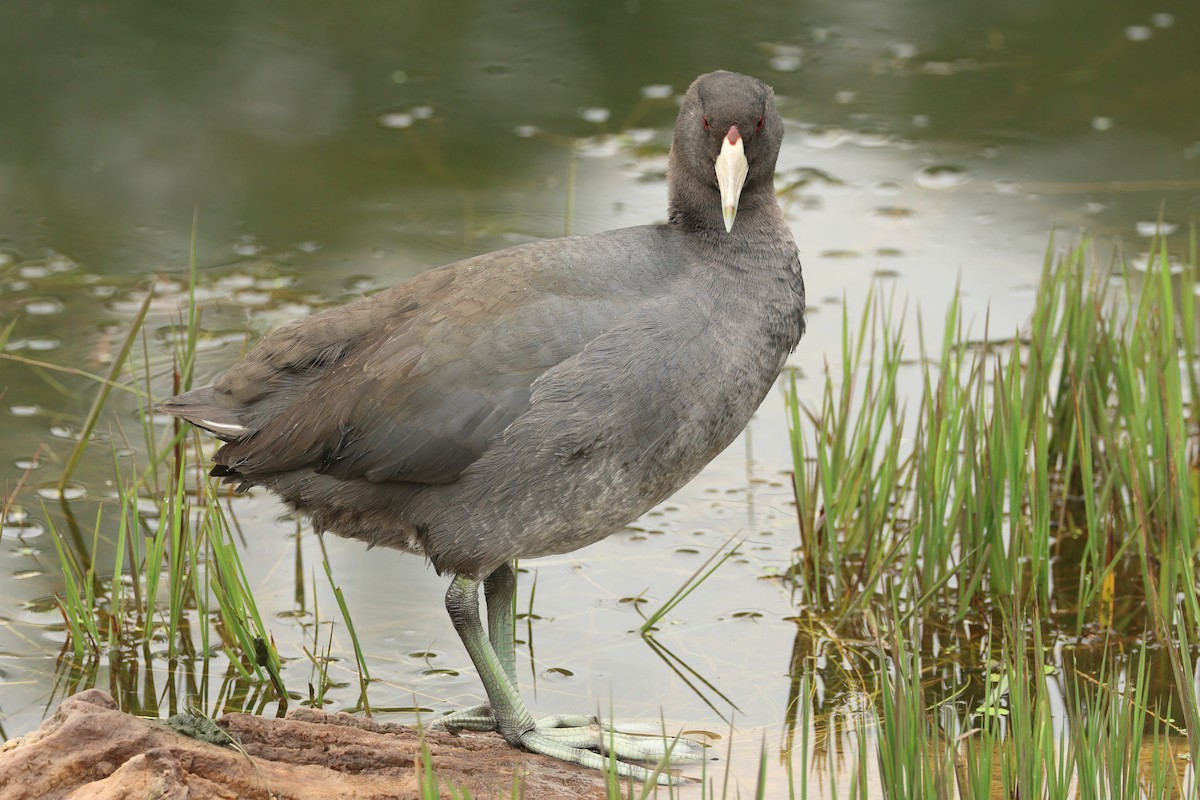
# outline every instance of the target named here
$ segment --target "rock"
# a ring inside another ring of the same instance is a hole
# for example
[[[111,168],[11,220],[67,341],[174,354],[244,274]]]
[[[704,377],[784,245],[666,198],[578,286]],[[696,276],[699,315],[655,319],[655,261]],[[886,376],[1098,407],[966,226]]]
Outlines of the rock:
[[[297,709],[282,720],[239,714],[226,715],[217,724],[240,744],[224,746],[186,736],[157,720],[144,719],[120,712],[110,694],[93,688],[65,700],[39,730],[0,746],[0,800],[159,798],[166,800],[248,799],[323,800],[330,798],[420,798],[424,769],[421,747],[422,733],[413,728],[309,709]],[[476,798],[511,798],[516,770],[522,798],[605,798],[604,778],[599,773],[514,749],[492,734],[423,732],[432,767],[443,791],[467,789]]]

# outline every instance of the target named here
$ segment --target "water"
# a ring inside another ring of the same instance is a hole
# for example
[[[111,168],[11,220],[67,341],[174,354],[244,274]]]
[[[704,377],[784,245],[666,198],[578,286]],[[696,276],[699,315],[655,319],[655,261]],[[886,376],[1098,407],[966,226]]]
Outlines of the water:
[[[205,315],[199,379],[215,376],[235,359],[247,340],[281,322],[462,257],[528,240],[661,220],[665,214],[664,166],[676,95],[699,72],[720,67],[756,74],[774,85],[789,132],[779,164],[779,189],[801,249],[812,310],[808,334],[792,359],[809,393],[839,345],[841,304],[853,310],[879,281],[938,320],[957,282],[976,330],[1014,331],[1025,319],[1051,231],[1065,244],[1084,229],[1135,261],[1158,233],[1179,259],[1200,206],[1200,83],[1195,54],[1200,11],[1181,0],[1136,10],[1121,2],[987,5],[861,2],[725,4],[711,1],[562,4],[543,1],[454,8],[432,2],[336,9],[231,3],[182,11],[155,3],[8,3],[0,7],[0,102],[0,319],[16,320],[8,355],[102,375],[151,282],[155,285],[144,364],[159,397],[167,393],[194,218]],[[735,703],[734,779],[751,782],[762,736],[780,742],[795,649],[805,646],[782,574],[795,543],[781,397],[770,396],[747,433],[686,489],[631,530],[577,553],[524,565],[538,576],[534,614],[522,632],[519,673],[530,703],[545,712],[590,710],[726,734],[729,705],[686,668]],[[96,390],[92,380],[21,361],[0,361],[0,410],[5,442],[0,481],[19,503],[0,539],[0,673],[0,726],[8,737],[30,731],[73,683],[55,672],[64,633],[52,597],[64,588],[45,525],[63,523],[55,484]],[[440,605],[445,582],[419,561],[331,538],[325,543],[376,678],[370,698],[375,707],[446,709],[479,701],[481,689]],[[334,614],[316,543],[266,494],[234,500],[255,588],[285,659],[284,680],[299,692],[311,678],[313,592],[323,620]],[[139,458],[138,403],[118,391],[67,496],[85,531],[112,491],[113,452],[123,469]],[[713,550],[734,535],[748,537],[741,554],[672,613],[657,639],[686,669],[630,633],[641,624],[636,607],[664,601]],[[105,663],[89,682],[122,690],[130,706],[165,709],[173,686],[163,666],[136,679]],[[332,708],[353,706],[358,685],[344,627],[332,639],[342,686],[331,690]]]

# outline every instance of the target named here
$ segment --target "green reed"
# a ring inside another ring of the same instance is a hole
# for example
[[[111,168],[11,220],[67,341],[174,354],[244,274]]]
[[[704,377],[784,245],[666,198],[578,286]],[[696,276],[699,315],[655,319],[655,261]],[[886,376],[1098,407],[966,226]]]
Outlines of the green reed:
[[[112,388],[130,391],[137,399],[147,464],[139,468],[135,458],[112,458],[115,500],[99,503],[90,533],[79,523],[66,499],[61,501],[62,523],[57,526],[51,513],[45,515],[64,579],[64,589],[58,598],[67,633],[66,647],[74,669],[93,672],[103,651],[115,663],[122,663],[140,648],[151,671],[151,648],[163,641],[172,671],[177,659],[194,660],[195,650],[190,641],[192,627],[198,630],[203,671],[207,674],[211,634],[218,634],[231,671],[241,680],[256,684],[271,682],[283,702],[283,687],[278,678],[279,661],[254,598],[218,490],[204,473],[199,437],[190,427],[176,424],[165,441],[154,423],[148,368],[140,374],[129,363],[137,338],[145,339],[144,325],[153,295],[148,291],[106,377],[93,376],[98,388],[81,433],[59,481],[60,498],[73,469],[86,457],[92,431],[102,419]],[[193,250],[188,306],[176,340],[176,369],[172,391],[187,390],[195,358],[200,318],[195,302],[195,255]],[[102,540],[114,551],[112,564],[96,564]],[[201,681],[193,687],[206,698],[208,681]]]
[[[918,319],[922,389],[911,425],[897,387],[897,373],[906,358],[902,327],[876,294],[869,300],[855,331],[844,311],[840,381],[832,370],[817,405],[801,404],[794,382],[788,395],[800,536],[792,578],[810,602],[836,612],[839,625],[879,595],[880,578],[899,579],[918,597],[933,591],[963,613],[982,594],[990,602],[1013,597],[1022,586],[1043,603],[1048,602],[1050,549],[1054,540],[1072,536],[1083,543],[1077,624],[1110,616],[1116,568],[1139,568],[1161,598],[1173,598],[1194,572],[1200,494],[1196,397],[1197,363],[1194,265],[1171,272],[1165,250],[1158,250],[1140,284],[1127,269],[1114,273],[1127,291],[1111,294],[1109,278],[1089,268],[1090,248],[1084,244],[1055,259],[1048,255],[1030,324],[1019,336],[971,341],[965,336],[958,299],[947,310],[940,356],[929,356],[923,320]]]
[[[817,401],[803,404],[794,374],[786,391],[800,537],[788,577],[807,610],[830,635],[862,636],[862,620],[884,619],[891,632],[876,635],[874,653],[850,642],[840,645],[860,671],[859,690],[873,698],[879,785],[888,797],[1184,797],[1173,748],[1184,731],[1190,762],[1200,764],[1200,717],[1193,664],[1200,613],[1196,572],[1200,543],[1200,351],[1198,346],[1196,236],[1182,266],[1157,244],[1143,273],[1119,264],[1101,269],[1088,242],[1046,259],[1029,322],[1018,331],[971,330],[956,294],[940,327],[941,350],[931,351],[925,315],[915,315],[919,391],[910,393],[903,310],[875,291],[856,320],[843,310],[841,359],[829,365]],[[1146,651],[1120,675],[1058,674],[1048,636],[1111,629],[1119,609],[1143,608],[1145,629],[1127,630],[1098,646],[1107,659],[1120,656],[1120,636],[1134,637],[1165,652],[1183,726],[1169,724],[1167,710],[1148,705]],[[922,681],[923,637],[931,622],[952,626],[966,620],[984,632],[977,643],[993,677],[983,703],[968,713],[956,699],[930,695]],[[1052,697],[1065,695],[1068,724],[1057,728]],[[1050,570],[1056,561],[1079,578],[1064,585]],[[793,796],[807,796],[807,768],[800,789]]]

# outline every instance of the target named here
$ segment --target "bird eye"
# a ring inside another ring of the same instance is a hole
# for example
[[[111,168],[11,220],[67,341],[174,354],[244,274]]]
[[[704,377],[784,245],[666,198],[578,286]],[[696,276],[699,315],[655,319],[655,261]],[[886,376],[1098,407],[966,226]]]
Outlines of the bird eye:
[[[756,125],[756,130],[760,130],[763,128],[765,121],[765,117],[761,116]]]
[[[710,125],[708,120],[706,116],[703,119],[703,125],[705,130],[709,130],[710,129]]]

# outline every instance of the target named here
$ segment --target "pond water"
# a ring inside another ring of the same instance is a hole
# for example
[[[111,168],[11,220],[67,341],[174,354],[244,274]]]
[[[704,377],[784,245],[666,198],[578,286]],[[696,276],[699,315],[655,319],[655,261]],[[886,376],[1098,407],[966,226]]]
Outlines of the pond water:
[[[46,525],[62,525],[62,509],[46,500],[95,394],[94,381],[28,363],[32,360],[102,374],[151,279],[157,283],[143,362],[158,397],[170,393],[172,324],[183,292],[195,217],[205,336],[198,381],[213,377],[235,360],[247,340],[286,320],[466,256],[533,239],[660,221],[665,217],[665,156],[678,93],[700,72],[723,67],[755,75],[774,85],[787,128],[777,184],[801,250],[811,309],[807,336],[792,358],[803,397],[815,400],[827,362],[839,353],[843,303],[854,312],[876,284],[938,321],[958,283],[977,330],[1014,332],[1027,316],[1052,231],[1064,245],[1086,230],[1109,252],[1137,259],[1158,232],[1181,258],[1200,207],[1200,7],[1180,0],[1139,7],[1123,2],[978,4],[842,2],[728,4],[706,0],[571,4],[540,2],[451,5],[419,2],[357,6],[212,4],[186,12],[158,3],[8,3],[0,7],[0,102],[0,319],[17,323],[0,369],[0,485],[16,504],[0,539],[0,728],[8,738],[32,730],[76,682],[130,686],[131,706],[168,707],[166,665],[135,677],[107,665],[82,678],[55,667],[65,635],[53,598],[64,586]],[[522,625],[519,670],[530,705],[543,711],[592,711],[715,733],[726,748],[733,702],[732,780],[752,787],[763,737],[778,752],[798,651],[820,650],[796,624],[792,594],[781,580],[797,543],[782,392],[770,396],[744,435],[691,484],[628,531],[573,554],[526,564],[518,606],[533,613]],[[446,582],[419,560],[329,537],[324,543],[371,667],[373,708],[445,710],[478,702],[482,690],[441,606]],[[285,660],[284,681],[300,693],[311,675],[313,593],[323,620],[336,617],[315,537],[269,496],[256,492],[232,500],[256,596]],[[70,508],[87,528],[112,490],[112,462],[140,458],[137,404],[118,392],[82,466]],[[639,607],[655,608],[731,537],[745,538],[739,554],[671,613],[658,636],[665,656],[636,635]],[[338,624],[332,640],[343,685],[331,690],[329,708],[353,708],[359,697],[348,636]]]

